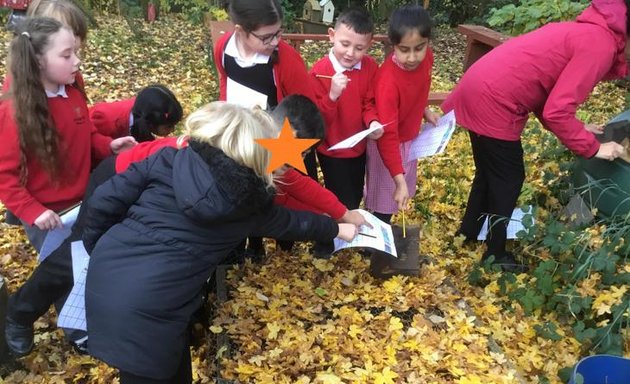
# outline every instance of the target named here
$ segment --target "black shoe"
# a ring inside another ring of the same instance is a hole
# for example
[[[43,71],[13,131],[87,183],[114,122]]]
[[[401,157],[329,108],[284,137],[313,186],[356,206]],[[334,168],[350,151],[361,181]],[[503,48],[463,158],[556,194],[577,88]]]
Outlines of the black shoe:
[[[515,274],[527,272],[529,269],[526,265],[519,263],[511,252],[506,252],[498,256],[494,256],[493,265],[500,267],[502,271],[507,272],[515,273]],[[482,258],[482,263],[491,256],[488,254],[484,254]]]
[[[86,339],[80,342],[71,341],[70,343],[72,346],[75,352],[81,355],[87,355],[89,354],[88,347],[88,340],[86,337]]]
[[[7,346],[13,355],[20,357],[28,355],[33,348],[34,342],[34,330],[32,325],[24,326],[7,317],[6,319],[5,332],[5,338]]]
[[[266,256],[266,252],[264,247],[259,248],[257,247],[255,248],[249,248],[245,249],[244,258],[246,259],[250,259],[253,263],[258,264],[262,263]]]
[[[316,242],[312,247],[312,249],[313,257],[319,259],[329,259],[331,258],[334,251],[334,247],[332,243],[326,243]]]

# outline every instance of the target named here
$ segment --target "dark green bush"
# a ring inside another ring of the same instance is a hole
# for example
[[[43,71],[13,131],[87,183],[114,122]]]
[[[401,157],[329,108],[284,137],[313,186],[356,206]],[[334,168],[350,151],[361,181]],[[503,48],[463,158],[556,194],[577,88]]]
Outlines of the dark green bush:
[[[517,35],[531,31],[549,22],[568,20],[572,20],[589,4],[589,0],[579,0],[575,1],[567,0],[521,0],[519,5],[509,4],[499,8],[493,8],[490,12],[487,22],[492,27],[510,35]]]

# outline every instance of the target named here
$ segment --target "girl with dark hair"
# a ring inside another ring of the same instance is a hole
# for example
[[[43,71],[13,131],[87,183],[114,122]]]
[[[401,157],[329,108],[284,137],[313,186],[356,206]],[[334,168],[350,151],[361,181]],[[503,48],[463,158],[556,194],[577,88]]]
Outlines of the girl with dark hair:
[[[0,199],[8,209],[20,219],[33,246],[39,250],[47,231],[62,226],[58,213],[80,201],[88,181],[92,159],[100,160],[136,142],[130,137],[121,138],[113,141],[97,132],[89,121],[86,102],[79,90],[67,84],[74,83],[80,61],[75,53],[75,38],[73,32],[58,21],[50,18],[34,18],[25,20],[10,46],[9,68],[12,80],[11,89],[6,100],[0,103],[0,132],[3,138],[0,144]]]
[[[531,113],[569,149],[576,154],[588,158],[595,157],[612,161],[622,153],[624,147],[614,142],[599,144],[594,134],[602,131],[602,127],[584,123],[576,117],[576,110],[585,100],[598,82],[628,76],[628,0],[593,0],[590,6],[572,22],[550,23],[536,30],[509,40],[491,51],[473,64],[466,72],[454,90],[441,106],[445,112],[454,110],[459,124],[468,129],[475,163],[475,174],[465,213],[458,232],[470,241],[475,241],[487,215],[489,219],[489,235],[482,261],[494,255],[494,261],[505,269],[520,270],[514,255],[506,250],[506,227],[518,199],[525,176],[522,147],[520,137]]]
[[[230,100],[230,83],[234,82],[267,96],[267,107],[272,109],[286,96],[292,94],[302,94],[315,101],[308,74],[304,63],[298,52],[281,39],[283,30],[282,25],[283,15],[279,0],[231,0],[229,7],[229,14],[234,26],[234,31],[226,34],[215,44],[214,55],[220,79],[220,100]]]
[[[432,124],[437,121],[438,115],[427,108],[433,62],[433,53],[430,46],[432,20],[426,10],[417,5],[406,5],[395,10],[390,19],[388,34],[394,51],[384,60],[376,75],[375,96],[378,114],[380,122],[392,122],[384,128],[384,134],[377,140],[368,140],[367,149],[366,183],[365,206],[384,222],[390,223],[392,214],[405,209],[411,196],[415,194],[417,178],[417,160],[406,161],[412,140],[417,137],[423,117]]]
[[[152,141],[157,136],[166,136],[173,132],[175,125],[183,118],[183,110],[175,95],[166,87],[162,85],[151,85],[141,90],[135,98],[109,103],[105,102],[97,104],[90,108],[90,118],[98,131],[103,135],[115,138],[132,135],[137,142]]]

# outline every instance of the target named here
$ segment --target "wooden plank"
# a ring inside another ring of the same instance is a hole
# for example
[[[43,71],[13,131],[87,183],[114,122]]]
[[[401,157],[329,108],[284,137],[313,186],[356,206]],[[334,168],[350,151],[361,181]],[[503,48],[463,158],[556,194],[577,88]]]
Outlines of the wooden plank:
[[[429,105],[437,106],[441,105],[444,100],[445,100],[449,93],[450,92],[430,92],[428,102]]]
[[[511,37],[482,26],[476,25],[458,25],[458,31],[467,37],[467,44],[464,59],[464,64],[463,69],[465,71],[477,60],[497,46],[508,40]]]
[[[477,25],[458,25],[458,31],[466,36],[470,39],[483,43],[492,47],[495,47],[510,39],[510,36],[505,35],[501,33],[485,27]]]

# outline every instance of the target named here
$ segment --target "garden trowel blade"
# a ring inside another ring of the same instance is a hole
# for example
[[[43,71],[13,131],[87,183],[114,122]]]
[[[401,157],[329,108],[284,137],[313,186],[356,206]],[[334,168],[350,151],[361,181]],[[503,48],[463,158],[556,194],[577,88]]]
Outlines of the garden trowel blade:
[[[370,272],[373,277],[380,278],[388,278],[394,275],[399,275],[416,276],[419,274],[421,258],[419,254],[419,250],[420,228],[415,225],[408,225],[406,228],[406,237],[403,237],[403,232],[401,227],[393,225],[392,230],[398,257],[397,258],[385,252],[376,250],[371,250],[371,257]]]

